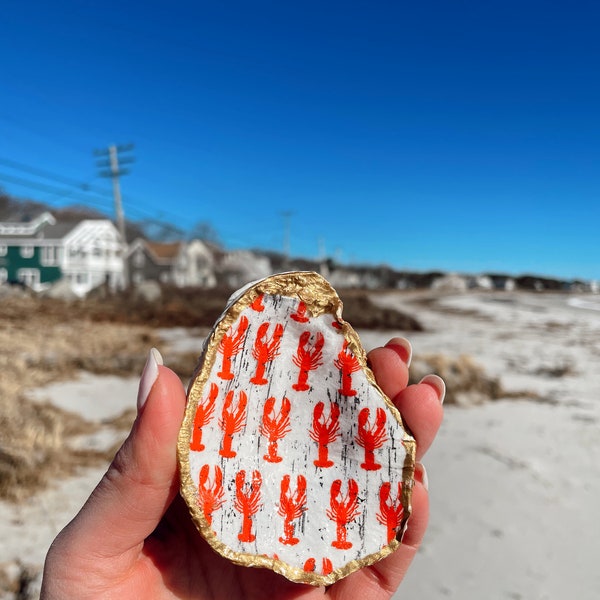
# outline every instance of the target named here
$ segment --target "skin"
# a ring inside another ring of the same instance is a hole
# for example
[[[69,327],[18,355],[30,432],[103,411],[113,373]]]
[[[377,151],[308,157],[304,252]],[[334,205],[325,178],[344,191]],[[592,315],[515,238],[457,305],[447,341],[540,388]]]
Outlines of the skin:
[[[378,563],[360,570],[326,588],[293,583],[269,570],[240,567],[217,555],[199,535],[178,492],[176,443],[185,408],[186,396],[180,380],[169,368],[160,365],[158,376],[143,407],[139,412],[131,432],[102,479],[79,513],[54,541],[46,558],[41,596],[42,600],[75,599],[176,599],[191,598],[203,600],[262,599],[266,593],[275,600],[314,599],[324,596],[347,600],[382,600],[390,598],[399,586],[424,536],[429,514],[428,493],[423,483],[423,468],[418,464],[412,502],[413,510],[403,542],[396,552]],[[368,358],[378,383],[399,409],[406,425],[417,440],[417,461],[421,460],[434,439],[442,420],[442,392],[430,382],[407,386],[410,354],[402,340],[393,339],[384,347],[371,350]]]

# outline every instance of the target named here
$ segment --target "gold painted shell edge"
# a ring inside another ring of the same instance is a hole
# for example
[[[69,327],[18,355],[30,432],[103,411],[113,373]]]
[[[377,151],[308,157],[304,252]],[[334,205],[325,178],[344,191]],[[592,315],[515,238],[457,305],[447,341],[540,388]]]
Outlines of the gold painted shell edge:
[[[268,568],[294,582],[320,586],[330,585],[362,568],[373,564],[394,552],[399,546],[412,510],[411,500],[414,481],[416,442],[405,428],[399,411],[378,385],[372,372],[367,364],[366,353],[355,330],[342,317],[343,303],[334,289],[319,273],[306,271],[277,274],[264,279],[250,286],[230,304],[215,325],[206,342],[196,370],[188,386],[188,399],[184,419],[178,436],[177,451],[180,474],[180,492],[188,507],[193,521],[213,550],[236,564],[248,567]],[[350,348],[359,361],[369,381],[378,391],[404,432],[403,444],[406,452],[402,473],[402,500],[404,508],[404,518],[397,537],[380,550],[361,559],[351,561],[342,568],[334,570],[327,575],[305,571],[275,558],[262,555],[236,552],[219,540],[208,523],[201,508],[195,503],[196,487],[190,476],[189,449],[194,416],[204,388],[216,359],[218,345],[221,339],[245,308],[249,307],[261,294],[269,294],[296,297],[303,301],[314,317],[328,312],[335,317]]]

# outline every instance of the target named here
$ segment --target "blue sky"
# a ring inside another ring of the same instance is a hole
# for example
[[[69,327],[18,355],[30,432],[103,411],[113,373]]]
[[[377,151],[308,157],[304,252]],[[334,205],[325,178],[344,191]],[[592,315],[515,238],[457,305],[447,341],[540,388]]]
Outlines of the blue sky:
[[[121,181],[126,216],[131,219],[163,218],[186,230],[203,221],[211,224],[227,248],[260,247],[283,250],[287,222],[291,255],[315,258],[323,252],[344,262],[381,263],[412,270],[495,271],[600,279],[600,7],[594,2],[467,1],[411,2],[131,2],[66,0],[61,2],[8,2],[3,5],[0,44],[0,184],[8,193],[61,205],[87,201],[113,215],[108,182],[98,178],[93,149],[134,142],[132,172]],[[91,194],[59,180],[56,176],[108,191]],[[55,176],[54,180],[36,173],[41,170]]]

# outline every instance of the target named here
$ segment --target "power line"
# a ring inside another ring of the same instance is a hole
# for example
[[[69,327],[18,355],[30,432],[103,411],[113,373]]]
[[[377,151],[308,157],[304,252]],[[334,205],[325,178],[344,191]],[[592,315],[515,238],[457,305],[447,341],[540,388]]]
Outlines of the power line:
[[[151,212],[134,207],[131,211],[141,217],[137,222],[142,228],[147,226],[152,225],[181,236],[185,234],[184,230],[171,223],[159,219],[154,217],[149,218],[143,214],[148,214]],[[17,185],[50,193],[60,192],[59,188],[54,188],[45,184],[16,177],[0,173],[0,180],[4,180]],[[87,205],[99,207],[104,211],[111,207],[111,201],[103,202],[95,201],[91,197],[80,196],[79,198],[84,201]]]
[[[44,202],[50,202],[53,200],[63,200],[67,198],[75,198],[91,204],[102,205],[103,200],[94,202],[94,197],[78,195],[76,191],[91,191],[106,197],[110,192],[101,188],[92,185],[88,182],[81,182],[71,178],[46,170],[35,167],[10,159],[0,157],[0,164],[15,170],[30,174],[40,178],[46,179],[71,186],[73,189],[67,190],[60,188],[53,188],[44,183],[40,183],[9,175],[3,175],[3,178],[17,184],[49,193],[52,197],[43,199]]]
[[[104,210],[111,209],[113,205],[112,195],[109,191],[64,177],[60,175],[46,171],[7,159],[0,158],[0,163],[28,173],[47,177],[57,181],[63,181],[80,188],[67,190],[62,188],[51,186],[46,183],[36,181],[0,172],[0,180],[20,186],[51,194],[55,198],[46,198],[45,202],[52,202],[69,198],[103,208]],[[171,218],[177,220],[184,220],[179,216],[161,211],[157,218],[156,212],[140,206],[141,201],[131,202],[131,195],[127,194],[129,213],[148,223],[152,222],[158,225],[162,214],[166,218]],[[107,198],[98,198],[94,196],[81,194],[78,189],[84,190],[86,188],[97,191]],[[182,232],[183,230],[175,226],[169,225],[172,230]]]
[[[16,170],[22,171],[36,176],[51,180],[81,189],[83,191],[93,191],[99,194],[110,196],[110,191],[95,186],[91,186],[88,182],[81,182],[71,178],[67,177],[42,169],[24,164],[13,160],[0,157],[0,164]],[[95,176],[92,180],[96,179]]]
[[[41,200],[43,202],[52,203],[69,198],[88,205],[101,208],[105,212],[115,207],[113,197],[110,191],[101,187],[92,185],[88,182],[83,182],[47,169],[43,169],[7,158],[0,156],[0,164],[17,171],[71,186],[69,190],[49,185],[47,183],[6,173],[0,173],[0,179],[16,185],[46,193],[52,196]],[[185,231],[181,228],[167,221],[184,222],[184,217],[162,210],[156,211],[144,207],[145,202],[126,193],[128,213],[139,221],[142,226],[150,224],[166,229],[178,235],[184,235]],[[99,194],[101,198],[85,193]],[[93,177],[90,181],[96,179],[99,175]]]
[[[106,208],[106,204],[110,205],[110,201],[107,199],[97,199],[93,197],[76,194],[73,194],[71,190],[66,190],[48,185],[43,183],[37,182],[3,173],[0,172],[0,180],[24,187],[57,195],[63,197],[67,195],[81,200],[86,203]]]

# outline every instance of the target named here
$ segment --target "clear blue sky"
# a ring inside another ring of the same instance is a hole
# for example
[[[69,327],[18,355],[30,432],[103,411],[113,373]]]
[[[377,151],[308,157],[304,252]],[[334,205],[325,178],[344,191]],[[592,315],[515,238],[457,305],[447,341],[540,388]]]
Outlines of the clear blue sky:
[[[0,185],[9,193],[62,206],[88,197],[112,215],[110,196],[87,193],[1,162],[7,160],[109,190],[108,180],[97,179],[93,150],[114,143],[136,143],[131,174],[122,179],[125,214],[134,221],[150,216],[167,219],[186,230],[201,220],[211,223],[227,248],[256,247],[284,249],[284,213],[289,211],[291,255],[317,257],[321,251],[345,261],[380,263],[413,270],[442,269],[466,272],[497,271],[600,279],[600,5],[596,2],[501,1],[345,2],[132,2],[67,0],[3,3],[0,43]]]

